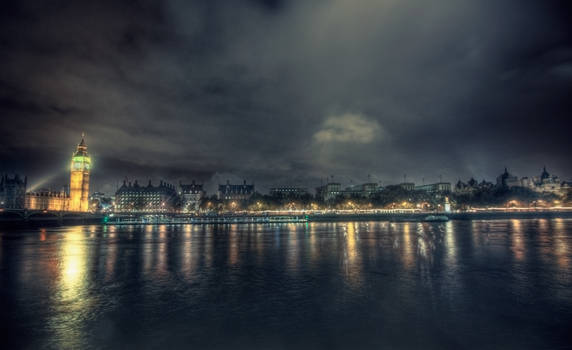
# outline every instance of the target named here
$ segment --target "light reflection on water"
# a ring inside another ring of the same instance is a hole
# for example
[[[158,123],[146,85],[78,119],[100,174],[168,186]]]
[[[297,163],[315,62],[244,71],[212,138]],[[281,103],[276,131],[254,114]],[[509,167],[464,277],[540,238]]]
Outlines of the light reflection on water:
[[[555,219],[554,241],[555,250],[554,255],[556,256],[556,260],[560,267],[564,269],[569,269],[570,267],[571,258],[570,241],[567,236],[570,234],[565,230],[564,219]]]
[[[87,275],[88,271],[87,266],[87,246],[84,239],[84,235],[80,228],[74,228],[74,230],[65,234],[61,247],[61,251],[58,255],[62,257],[61,262],[61,275],[59,289],[61,292],[61,301],[68,302],[77,300],[85,288]],[[107,260],[111,263],[110,259]]]
[[[309,262],[314,269],[316,266],[317,261],[319,258],[318,254],[319,250],[319,248],[317,245],[317,232],[316,228],[317,224],[313,222],[305,226],[307,233],[308,231],[309,239],[307,239],[307,243],[309,246],[310,256],[310,260]]]
[[[283,243],[286,245],[287,253],[287,269],[290,275],[295,275],[298,271],[298,267],[300,251],[300,245],[299,247],[300,240],[296,227],[291,225],[285,224],[285,230],[288,234],[283,238],[287,241]]]
[[[24,232],[0,231],[0,256],[2,324],[12,347],[84,348],[88,345],[109,348],[137,347],[206,348],[228,348],[240,341],[244,348],[350,348],[358,342],[365,348],[459,348],[492,343],[499,348],[535,348],[567,344],[567,327],[572,321],[572,219],[461,221],[442,223],[404,223],[370,222],[245,225],[90,226],[34,229]],[[529,331],[518,336],[523,328]]]
[[[342,272],[350,286],[354,288],[357,288],[361,282],[361,263],[362,259],[360,250],[359,239],[359,229],[355,226],[359,225],[351,222],[344,226],[342,226],[343,230],[342,246],[343,248]]]
[[[231,265],[235,265],[238,263],[239,257],[239,239],[238,224],[232,224],[231,226],[230,224],[229,241],[229,264]]]
[[[447,263],[452,266],[456,266],[457,260],[457,245],[455,241],[455,234],[454,229],[453,222],[449,221],[450,222],[445,223],[446,247],[445,249],[447,257]]]
[[[85,238],[87,232],[81,227],[74,227],[63,234],[58,254],[60,258],[59,263],[59,276],[55,289],[55,296],[52,302],[54,310],[47,322],[49,328],[55,335],[53,342],[59,349],[76,348],[81,347],[83,335],[81,330],[76,327],[78,322],[81,322],[88,318],[93,301],[87,289],[90,270],[88,266],[88,243]]]
[[[403,261],[406,268],[410,268],[414,265],[416,255],[415,253],[416,247],[413,246],[414,242],[411,236],[410,224],[406,222],[403,226]]]
[[[521,220],[514,219],[510,221],[509,230],[511,236],[512,244],[511,248],[513,252],[514,256],[517,261],[522,261],[525,257],[525,245],[522,228]]]
[[[193,236],[192,229],[190,225],[186,225],[184,229],[184,237],[181,246],[182,251],[180,255],[181,257],[180,265],[181,265],[182,274],[187,280],[191,280],[193,271],[197,263],[197,257],[196,250],[193,254],[193,249],[194,245],[192,244]]]

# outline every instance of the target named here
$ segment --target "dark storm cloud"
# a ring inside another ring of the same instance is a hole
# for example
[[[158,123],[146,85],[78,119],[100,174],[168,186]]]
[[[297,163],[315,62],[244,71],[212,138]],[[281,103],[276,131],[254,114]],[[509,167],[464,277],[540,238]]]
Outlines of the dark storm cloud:
[[[370,173],[377,181],[399,181],[404,173],[415,180],[466,177],[492,177],[506,165],[522,175],[535,174],[544,163],[567,178],[572,171],[569,159],[570,93],[572,85],[572,45],[569,4],[557,1],[433,1],[430,6],[421,1],[374,0],[290,1],[267,0],[221,1],[114,1],[17,1],[0,4],[0,61],[1,171],[16,170],[41,180],[63,167],[82,130],[88,134],[88,144],[97,164],[93,177],[97,186],[106,190],[125,177],[211,180],[215,182],[231,176],[252,179],[264,187],[281,183],[313,185],[332,173],[339,181],[364,181]]]

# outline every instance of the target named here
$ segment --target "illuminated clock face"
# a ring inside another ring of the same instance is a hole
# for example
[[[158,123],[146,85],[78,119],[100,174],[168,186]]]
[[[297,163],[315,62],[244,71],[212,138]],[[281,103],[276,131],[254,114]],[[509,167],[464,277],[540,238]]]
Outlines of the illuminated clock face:
[[[91,167],[91,161],[89,157],[81,156],[77,156],[73,158],[72,165],[72,170],[89,170]]]

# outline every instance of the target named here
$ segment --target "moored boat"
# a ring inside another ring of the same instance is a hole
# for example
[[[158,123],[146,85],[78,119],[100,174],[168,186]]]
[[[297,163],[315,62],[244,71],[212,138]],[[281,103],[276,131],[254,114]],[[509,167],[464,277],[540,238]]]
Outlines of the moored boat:
[[[443,215],[429,215],[422,219],[424,220],[421,221],[428,222],[445,222],[449,221],[449,218],[447,216]]]

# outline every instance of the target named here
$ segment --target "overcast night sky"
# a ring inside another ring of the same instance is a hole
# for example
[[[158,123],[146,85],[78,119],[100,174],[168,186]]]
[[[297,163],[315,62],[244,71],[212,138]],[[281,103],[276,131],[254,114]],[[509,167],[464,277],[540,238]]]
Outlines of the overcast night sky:
[[[27,174],[30,183],[56,187],[66,181],[70,155],[84,133],[96,166],[92,173],[92,189],[110,192],[121,179],[188,181],[194,179],[207,182],[207,188],[228,178],[253,180],[261,190],[278,184],[314,186],[329,175],[344,184],[368,181],[368,174],[384,184],[402,181],[405,172],[412,182],[465,179],[471,177],[492,179],[506,167],[518,176],[539,175],[542,166],[565,179],[572,177],[572,121],[572,6],[569,1],[528,0],[314,0],[287,0],[65,1],[17,0],[0,3],[0,172]]]

